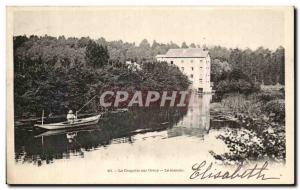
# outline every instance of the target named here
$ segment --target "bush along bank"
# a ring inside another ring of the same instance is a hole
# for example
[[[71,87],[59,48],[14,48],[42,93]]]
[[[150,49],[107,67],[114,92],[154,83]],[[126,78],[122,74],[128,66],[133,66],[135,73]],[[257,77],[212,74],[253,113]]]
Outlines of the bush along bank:
[[[219,115],[228,115],[224,118],[228,118],[238,123],[239,128],[227,128],[224,133],[220,134],[217,138],[223,141],[229,149],[229,152],[222,154],[218,154],[212,151],[209,153],[216,159],[221,161],[226,164],[229,164],[247,162],[257,160],[267,160],[280,162],[284,162],[286,157],[285,117],[285,109],[284,94],[283,92],[259,92],[247,96],[239,94],[227,94],[218,105],[213,106],[212,114],[213,112],[212,118],[214,119],[219,117]]]

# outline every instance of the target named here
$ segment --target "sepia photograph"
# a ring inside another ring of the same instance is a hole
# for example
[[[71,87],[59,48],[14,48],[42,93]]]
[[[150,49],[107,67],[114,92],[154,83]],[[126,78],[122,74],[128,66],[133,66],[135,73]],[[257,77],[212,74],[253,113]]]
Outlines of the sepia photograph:
[[[291,185],[295,184],[294,167],[294,34],[294,7],[171,7],[138,7],[17,7],[9,6],[7,10],[7,117],[6,137],[7,155],[7,184],[14,184],[155,184],[214,185],[223,184],[246,185],[272,184]]]

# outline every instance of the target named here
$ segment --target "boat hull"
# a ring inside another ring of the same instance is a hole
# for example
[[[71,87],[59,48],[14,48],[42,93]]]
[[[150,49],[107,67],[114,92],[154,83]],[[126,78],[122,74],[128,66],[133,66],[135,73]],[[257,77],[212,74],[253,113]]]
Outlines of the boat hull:
[[[37,124],[34,126],[41,128],[49,130],[65,129],[74,128],[83,127],[97,124],[99,122],[100,116],[101,115],[97,115],[92,117],[75,120],[74,122],[64,122],[48,124]]]

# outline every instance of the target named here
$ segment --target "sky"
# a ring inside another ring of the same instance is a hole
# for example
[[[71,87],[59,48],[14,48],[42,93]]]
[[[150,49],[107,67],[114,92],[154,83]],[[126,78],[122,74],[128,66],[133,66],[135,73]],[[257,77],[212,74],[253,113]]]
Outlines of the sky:
[[[284,35],[285,15],[282,8],[267,8],[269,9],[249,7],[248,8],[218,7],[210,7],[206,8],[194,7],[102,7],[95,8],[83,7],[53,8],[34,8],[16,9],[14,13],[13,26],[13,31],[14,35],[37,35],[42,36],[46,34],[51,36],[80,37],[84,37],[88,36],[94,39],[103,37],[107,40],[121,40],[138,44],[144,39],[147,39],[151,44],[154,39],[158,42],[166,43],[172,41],[180,45],[184,40],[188,44],[192,43],[203,45],[219,45],[231,48],[248,48],[255,49],[261,46],[271,49],[275,49],[281,45],[284,46]]]

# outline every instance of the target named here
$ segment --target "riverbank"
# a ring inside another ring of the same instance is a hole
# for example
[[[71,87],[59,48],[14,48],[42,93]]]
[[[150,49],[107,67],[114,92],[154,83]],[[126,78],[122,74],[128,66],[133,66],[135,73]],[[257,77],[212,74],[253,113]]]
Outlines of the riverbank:
[[[226,144],[230,151],[224,154],[220,154],[213,152],[210,153],[217,159],[229,164],[239,162],[247,162],[253,160],[259,160],[263,159],[275,161],[284,161],[286,156],[285,143],[285,112],[284,91],[266,90],[257,93],[253,93],[249,95],[237,94],[225,94],[220,102],[212,103],[210,112],[212,121],[229,121],[236,122],[240,128],[228,128],[224,134],[218,136],[217,138],[221,140]]]

